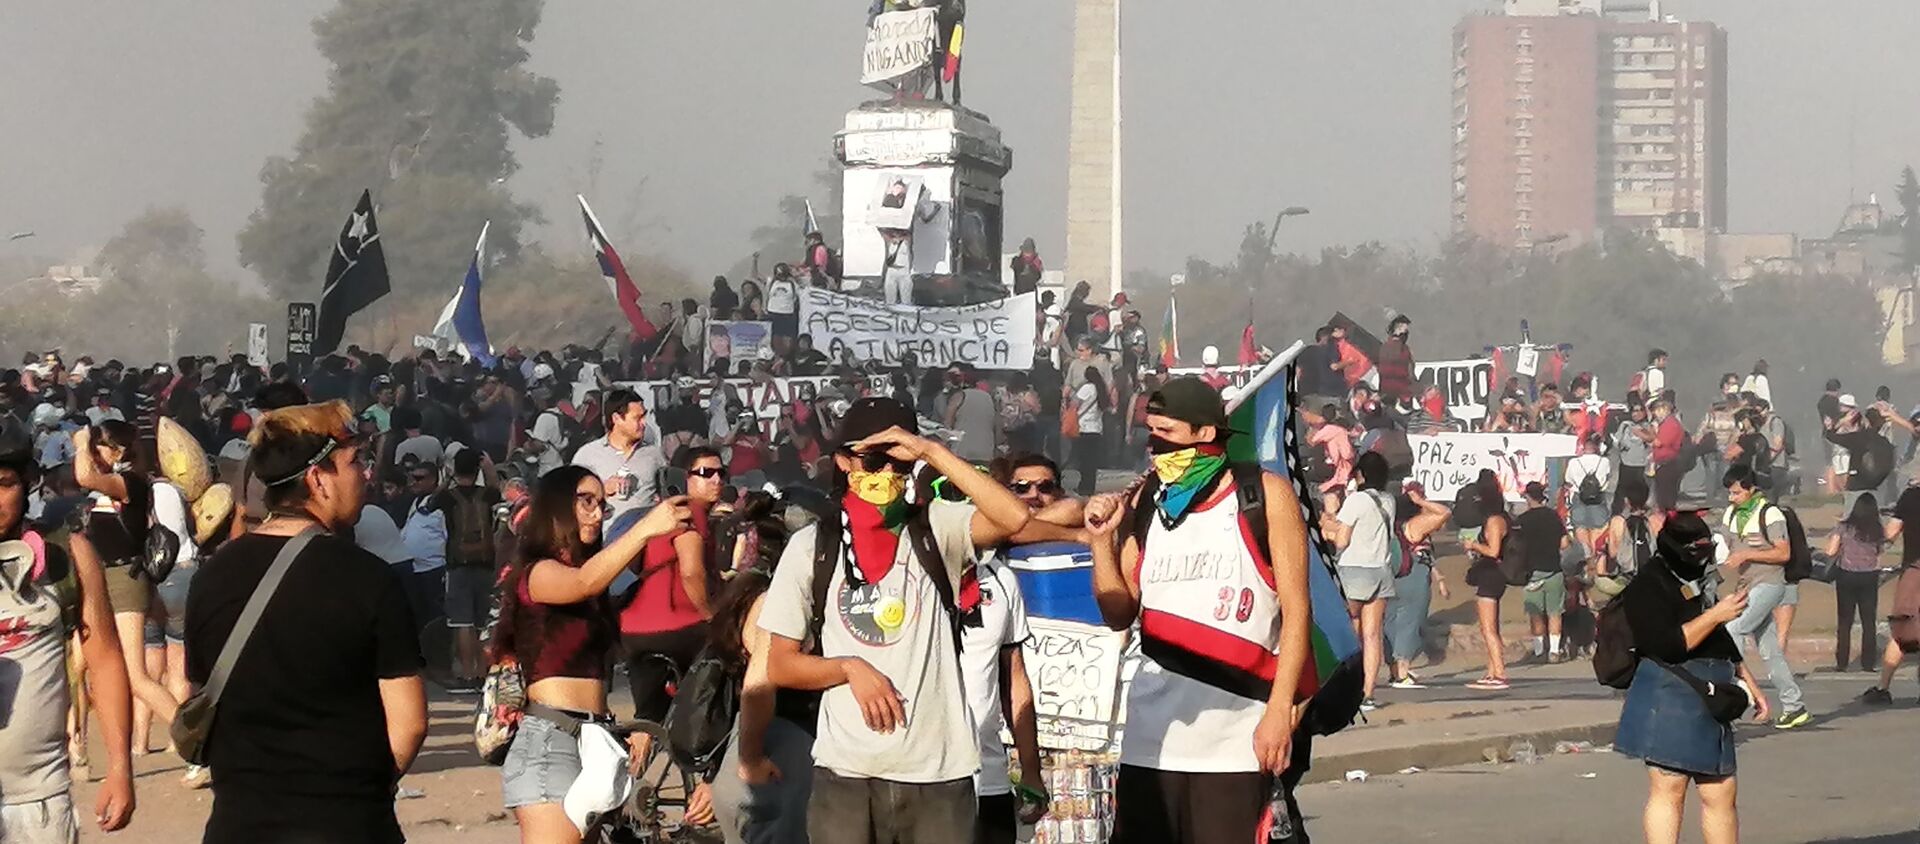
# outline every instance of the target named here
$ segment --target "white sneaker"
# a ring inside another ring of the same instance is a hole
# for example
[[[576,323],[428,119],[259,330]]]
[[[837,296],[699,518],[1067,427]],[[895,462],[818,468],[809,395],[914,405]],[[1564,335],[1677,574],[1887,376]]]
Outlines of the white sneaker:
[[[1367,698],[1362,701],[1360,708],[1361,712],[1373,712],[1379,708],[1378,704],[1371,698]]]
[[[1419,682],[1417,678],[1410,674],[1404,678],[1395,680],[1390,683],[1390,688],[1402,690],[1422,690],[1429,687]]]

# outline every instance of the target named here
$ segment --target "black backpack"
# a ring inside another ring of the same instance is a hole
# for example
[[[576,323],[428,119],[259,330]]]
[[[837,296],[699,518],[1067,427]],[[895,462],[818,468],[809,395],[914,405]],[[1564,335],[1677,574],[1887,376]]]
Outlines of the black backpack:
[[[1640,658],[1635,652],[1632,632],[1624,608],[1627,599],[1633,591],[1630,585],[1628,590],[1601,609],[1596,615],[1592,662],[1596,678],[1601,685],[1617,689],[1627,689],[1631,684]]]
[[[1502,544],[1499,565],[1503,576],[1509,586],[1525,586],[1531,581],[1533,572],[1531,562],[1528,558],[1526,540],[1517,520],[1500,512],[1497,516],[1506,519],[1507,530]]]
[[[453,506],[443,510],[447,520],[447,563],[454,567],[493,567],[496,550],[492,509],[483,488],[454,486],[446,492]]]
[[[834,567],[841,564],[840,541],[840,509],[836,501],[824,508],[811,510],[815,517],[815,551],[813,564],[812,603],[814,609],[809,631],[816,655],[821,645],[821,636],[828,608],[828,593]],[[910,544],[916,559],[934,586],[944,613],[950,624],[956,655],[962,648],[961,615],[957,606],[954,583],[945,569],[925,508],[921,506],[909,519],[903,530],[902,539]]]
[[[1627,572],[1638,573],[1653,556],[1653,540],[1647,520],[1644,515],[1625,515],[1625,548],[1615,550],[1616,561],[1623,558],[1631,562],[1631,567],[1623,567]]]
[[[1813,569],[1812,551],[1807,541],[1805,529],[1795,509],[1769,502],[1764,506],[1777,509],[1783,514],[1788,534],[1787,539],[1790,549],[1790,556],[1784,565],[1786,581],[1791,584],[1800,582],[1811,576]],[[1754,517],[1760,519],[1759,527],[1763,540],[1770,545],[1774,541],[1767,531],[1764,509]]]
[[[700,651],[679,683],[665,719],[667,749],[676,763],[706,779],[714,774],[729,744],[738,710],[744,667],[724,658],[710,645]]]
[[[1603,505],[1605,501],[1605,491],[1596,474],[1589,473],[1581,481],[1577,489],[1578,502],[1584,505]]]

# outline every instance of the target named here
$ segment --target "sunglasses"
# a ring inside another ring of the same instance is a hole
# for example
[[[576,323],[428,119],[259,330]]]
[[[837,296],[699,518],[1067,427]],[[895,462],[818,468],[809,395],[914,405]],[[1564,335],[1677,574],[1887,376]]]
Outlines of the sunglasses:
[[[906,475],[911,473],[913,466],[912,462],[896,460],[892,458],[883,451],[878,450],[863,452],[856,452],[848,448],[845,453],[857,461],[861,469],[867,472],[877,472],[890,468],[897,474]]]
[[[1041,494],[1050,495],[1059,493],[1062,488],[1056,480],[1043,480],[1041,481],[1018,481],[1010,484],[1008,488],[1016,495],[1024,495],[1031,491],[1039,492]]]
[[[702,467],[688,470],[689,476],[711,479],[717,478],[722,479],[727,478],[727,470],[722,467]]]

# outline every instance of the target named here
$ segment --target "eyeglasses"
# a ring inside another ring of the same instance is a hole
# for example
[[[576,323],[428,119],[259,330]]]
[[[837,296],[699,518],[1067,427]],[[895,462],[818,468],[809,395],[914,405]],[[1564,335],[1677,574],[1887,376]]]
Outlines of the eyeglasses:
[[[1025,495],[1030,492],[1037,492],[1044,495],[1051,495],[1058,494],[1062,488],[1056,480],[1042,480],[1040,481],[1017,481],[1009,485],[1009,489],[1016,495]]]
[[[603,496],[592,493],[579,492],[574,495],[577,510],[585,512],[600,511],[604,513],[611,510],[611,506]]]
[[[687,472],[690,476],[710,479],[718,478],[723,479],[727,477],[727,470],[723,467],[713,467],[710,466],[691,469]]]

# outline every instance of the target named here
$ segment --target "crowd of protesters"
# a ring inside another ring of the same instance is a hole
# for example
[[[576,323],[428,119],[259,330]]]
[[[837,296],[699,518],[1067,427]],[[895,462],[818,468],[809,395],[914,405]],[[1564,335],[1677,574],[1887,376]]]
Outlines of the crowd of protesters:
[[[517,666],[527,702],[503,764],[502,794],[528,841],[577,840],[585,826],[567,806],[600,768],[584,737],[614,724],[610,698],[623,687],[639,720],[666,719],[677,682],[708,652],[735,671],[741,699],[736,736],[690,797],[687,818],[741,841],[843,840],[845,829],[870,829],[869,840],[1002,841],[1048,808],[1020,644],[1030,635],[1007,551],[1028,542],[1088,543],[1101,616],[1154,642],[1130,692],[1117,791],[1116,841],[1225,841],[1280,818],[1299,825],[1290,790],[1306,762],[1289,714],[1306,660],[1306,534],[1289,484],[1265,475],[1265,513],[1239,511],[1223,446],[1233,385],[1210,347],[1198,377],[1171,377],[1124,295],[1093,305],[1087,284],[1039,309],[1040,348],[1030,371],[988,377],[970,367],[832,361],[784,319],[797,278],[782,265],[766,283],[716,280],[712,300],[663,310],[660,334],[610,357],[597,347],[502,355],[494,367],[425,350],[395,360],[353,347],[300,370],[200,357],[144,368],[36,353],[0,381],[0,539],[32,538],[33,568],[65,572],[62,590],[11,590],[0,616],[32,642],[42,718],[0,727],[0,742],[22,749],[4,773],[7,829],[64,831],[68,765],[84,770],[90,709],[109,748],[97,823],[116,829],[134,808],[128,757],[149,752],[150,725],[181,721],[234,635],[251,644],[220,707],[221,729],[183,781],[216,794],[206,840],[400,840],[390,799],[425,735],[426,676],[447,694],[474,695],[501,665]],[[1863,701],[1884,704],[1893,672],[1920,643],[1920,580],[1900,584],[1893,643],[1877,641],[1878,556],[1920,512],[1920,491],[1899,486],[1894,431],[1914,429],[1884,388],[1865,408],[1835,380],[1819,401],[1825,455],[1805,482],[1791,432],[1773,410],[1765,363],[1726,379],[1696,426],[1686,426],[1657,349],[1621,405],[1600,401],[1584,373],[1567,387],[1508,385],[1475,430],[1571,434],[1578,446],[1556,483],[1508,491],[1489,471],[1444,503],[1410,480],[1409,437],[1449,427],[1447,406],[1412,377],[1411,319],[1395,317],[1377,355],[1358,353],[1341,325],[1326,326],[1298,362],[1304,471],[1363,649],[1363,708],[1374,708],[1377,685],[1416,691],[1430,601],[1452,590],[1432,560],[1448,524],[1465,550],[1488,666],[1472,690],[1508,688],[1499,606],[1509,587],[1525,589],[1533,659],[1560,662],[1592,649],[1565,622],[1619,597],[1659,557],[1675,573],[1697,561],[1694,513],[1718,507],[1726,600],[1702,612],[1724,626],[1702,668],[1757,683],[1738,658],[1758,648],[1782,730],[1811,721],[1784,653],[1800,583],[1788,575],[1786,496],[1820,487],[1843,494],[1844,522],[1816,544],[1833,562],[1843,624],[1835,664],[1852,664],[1852,624],[1860,624],[1858,666],[1882,673]],[[1274,680],[1257,695],[1220,682],[1185,623],[1259,644]],[[777,325],[768,355],[702,368],[703,319],[766,318]],[[196,489],[167,466],[162,428],[178,429],[231,492],[231,510],[202,514]],[[828,386],[767,411],[749,404],[755,385],[792,375],[831,375]],[[1106,469],[1146,472],[1151,491],[1097,495]],[[285,578],[284,596],[242,634],[249,598]],[[165,577],[143,576],[152,533],[173,536]],[[1221,584],[1253,595],[1230,624],[1213,613]],[[1248,549],[1220,520],[1261,519],[1266,547]],[[1194,554],[1212,555],[1206,584],[1174,576]],[[1684,769],[1700,780],[1730,774],[1731,755]],[[1650,818],[1674,785],[1656,776]],[[999,725],[1015,737],[1011,771]],[[632,381],[667,382],[643,396]]]

